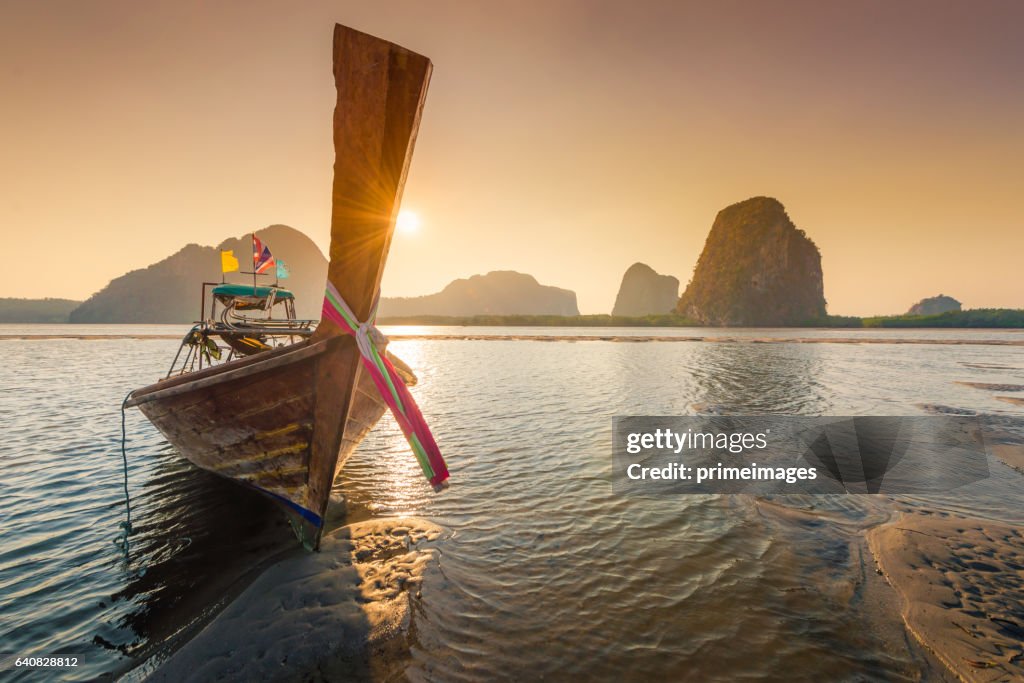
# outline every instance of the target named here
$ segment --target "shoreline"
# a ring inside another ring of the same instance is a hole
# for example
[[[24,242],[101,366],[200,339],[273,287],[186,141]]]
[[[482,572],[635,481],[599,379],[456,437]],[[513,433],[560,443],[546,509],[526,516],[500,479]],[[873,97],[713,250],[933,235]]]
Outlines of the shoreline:
[[[801,344],[889,344],[997,346],[1024,347],[1024,340],[982,339],[923,339],[919,338],[841,337],[830,338],[800,337],[691,336],[611,335],[527,335],[504,334],[500,335],[477,334],[396,334],[388,336],[389,341],[532,341],[555,342],[599,341],[625,343],[666,342],[760,344],[796,343]],[[113,340],[161,341],[181,340],[181,335],[103,334],[0,334],[0,341],[39,341],[62,340],[96,341]]]

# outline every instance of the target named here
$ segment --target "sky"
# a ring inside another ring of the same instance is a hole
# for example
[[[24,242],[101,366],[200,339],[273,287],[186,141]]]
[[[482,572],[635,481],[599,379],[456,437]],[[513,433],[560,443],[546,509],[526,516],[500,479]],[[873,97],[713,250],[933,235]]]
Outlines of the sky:
[[[159,261],[189,243],[212,245],[277,222],[299,228],[327,252],[333,155],[331,41],[335,21],[383,37],[430,57],[435,67],[402,207],[419,217],[420,230],[396,236],[383,282],[385,297],[435,293],[453,279],[504,268],[532,274],[542,283],[575,290],[583,313],[609,313],[623,272],[637,260],[687,283],[718,210],[759,194],[777,197],[821,250],[829,313],[851,315],[898,313],[923,297],[945,292],[971,307],[1024,307],[1024,164],[1024,3],[1008,1],[686,2],[525,1],[521,2],[193,2],[5,0],[0,6],[0,223],[6,273],[0,296],[86,298],[119,274]]]

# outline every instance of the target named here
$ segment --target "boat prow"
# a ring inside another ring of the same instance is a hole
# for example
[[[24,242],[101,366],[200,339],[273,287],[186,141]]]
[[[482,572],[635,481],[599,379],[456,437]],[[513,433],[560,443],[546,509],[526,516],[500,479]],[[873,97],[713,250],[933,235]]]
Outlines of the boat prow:
[[[311,498],[308,480],[316,409],[315,379],[332,356],[327,352],[340,346],[343,338],[333,337],[317,342],[304,341],[265,353],[164,380],[133,392],[125,407],[137,407],[188,460],[199,467],[257,489],[275,499],[285,508],[298,537],[308,548],[315,548],[328,502]],[[357,446],[387,409],[368,375],[363,375],[357,385],[331,477],[332,482]],[[408,385],[415,384],[415,376],[394,356]]]

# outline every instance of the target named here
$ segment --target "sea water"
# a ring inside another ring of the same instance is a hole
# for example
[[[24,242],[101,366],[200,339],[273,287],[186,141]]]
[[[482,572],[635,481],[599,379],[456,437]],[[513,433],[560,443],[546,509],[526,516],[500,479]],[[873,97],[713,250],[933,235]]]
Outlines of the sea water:
[[[815,680],[862,676],[874,679],[916,680],[933,666],[900,626],[898,608],[872,592],[873,565],[861,541],[863,530],[906,506],[1020,522],[1024,477],[991,457],[989,479],[941,496],[684,496],[632,499],[611,491],[611,420],[614,415],[759,414],[850,415],[979,414],[1008,431],[1024,430],[1024,408],[959,382],[1024,384],[1024,348],[963,342],[1024,340],[1017,331],[855,330],[701,330],[403,327],[389,332],[426,337],[392,343],[390,348],[414,368],[421,381],[413,391],[449,462],[452,488],[439,495],[430,491],[394,422],[386,417],[352,458],[335,489],[346,500],[347,520],[398,515],[423,516],[446,529],[414,606],[406,675],[413,680],[559,679],[652,680],[732,680],[742,675]],[[5,363],[0,401],[0,652],[25,655],[77,654],[81,666],[58,675],[71,681],[113,676],[174,647],[266,562],[295,543],[283,518],[263,497],[190,466],[136,410],[125,414],[128,499],[126,504],[121,446],[121,401],[129,391],[161,377],[177,348],[182,326],[0,326]],[[586,336],[729,336],[731,342],[595,342]],[[574,341],[521,341],[512,337],[541,334],[580,337]],[[490,334],[491,340],[429,339],[430,334]],[[35,334],[115,336],[97,339],[19,338]],[[919,339],[953,344],[856,343],[877,338],[903,342]],[[0,674],[28,680],[38,671]],[[786,342],[793,337],[830,343]]]

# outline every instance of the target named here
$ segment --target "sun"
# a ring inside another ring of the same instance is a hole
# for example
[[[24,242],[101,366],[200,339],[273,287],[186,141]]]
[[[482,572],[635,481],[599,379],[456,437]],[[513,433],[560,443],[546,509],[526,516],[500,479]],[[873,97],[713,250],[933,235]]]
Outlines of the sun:
[[[397,218],[396,227],[398,231],[404,234],[412,234],[418,232],[420,225],[420,220],[417,214],[408,210],[401,210]]]

